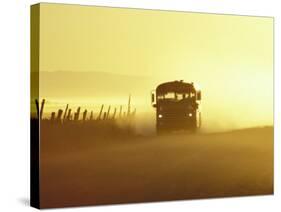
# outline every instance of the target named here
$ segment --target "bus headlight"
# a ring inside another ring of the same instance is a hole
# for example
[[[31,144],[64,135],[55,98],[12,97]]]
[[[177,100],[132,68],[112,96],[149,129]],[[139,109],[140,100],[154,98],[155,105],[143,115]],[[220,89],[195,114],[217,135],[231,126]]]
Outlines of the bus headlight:
[[[192,113],[189,113],[188,116],[191,117],[192,117]]]
[[[159,114],[158,117],[161,118],[164,116],[161,114]]]

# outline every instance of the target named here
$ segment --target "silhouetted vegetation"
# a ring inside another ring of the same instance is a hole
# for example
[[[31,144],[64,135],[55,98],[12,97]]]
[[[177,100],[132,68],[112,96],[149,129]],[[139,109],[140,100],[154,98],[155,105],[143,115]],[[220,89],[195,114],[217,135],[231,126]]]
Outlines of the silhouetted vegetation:
[[[59,108],[57,112],[51,112],[49,117],[44,116],[44,108],[46,103],[45,99],[42,100],[41,107],[38,100],[35,101],[37,112],[37,117],[33,117],[31,121],[34,122],[40,120],[40,139],[41,143],[44,147],[43,150],[50,148],[54,150],[62,150],[65,148],[74,148],[84,146],[89,146],[89,144],[99,144],[106,143],[106,140],[112,140],[120,138],[130,137],[135,135],[135,122],[136,108],[131,113],[130,96],[127,108],[127,112],[123,112],[123,108],[121,105],[118,112],[116,106],[112,111],[112,107],[109,105],[105,113],[104,109],[104,105],[102,105],[98,113],[94,115],[93,111],[88,112],[87,108],[82,110],[80,106],[75,110],[70,108],[69,104],[67,104],[64,110]]]

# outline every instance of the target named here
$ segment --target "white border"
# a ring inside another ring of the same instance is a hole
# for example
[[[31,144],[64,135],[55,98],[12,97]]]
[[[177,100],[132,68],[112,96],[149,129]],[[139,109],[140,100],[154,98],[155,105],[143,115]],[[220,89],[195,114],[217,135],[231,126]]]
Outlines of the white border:
[[[29,0],[21,1],[12,0],[1,2],[0,24],[1,28],[0,51],[0,84],[1,88],[0,119],[0,139],[0,211],[30,211],[35,209],[28,207],[29,187],[29,81],[29,6],[38,2]],[[280,67],[280,43],[278,38],[281,37],[280,28],[280,6],[279,1],[269,0],[258,0],[254,1],[236,0],[224,0],[220,1],[214,0],[152,0],[113,0],[115,1],[101,0],[91,1],[87,0],[73,1],[69,0],[65,1],[54,1],[50,0],[49,2],[106,6],[138,8],[185,11],[262,16],[275,16],[275,22],[275,122],[275,196],[268,196],[250,197],[184,201],[155,203],[120,205],[114,206],[85,207],[62,209],[59,210],[78,211],[88,211],[92,210],[103,211],[154,211],[169,211],[173,210],[180,211],[234,211],[278,211],[281,199],[280,194],[280,121],[281,116],[280,111],[280,75],[279,71]]]

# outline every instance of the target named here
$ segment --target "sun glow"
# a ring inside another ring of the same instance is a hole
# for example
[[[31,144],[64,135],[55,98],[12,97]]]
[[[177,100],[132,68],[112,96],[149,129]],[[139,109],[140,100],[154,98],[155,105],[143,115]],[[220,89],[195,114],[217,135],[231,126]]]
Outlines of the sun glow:
[[[150,113],[153,118],[155,111],[151,106],[150,93],[159,84],[167,81],[182,80],[186,82],[194,82],[195,86],[202,91],[202,114],[203,126],[225,128],[233,128],[266,125],[273,125],[273,18],[268,18],[190,13],[170,12],[128,9],[95,7],[80,7],[68,5],[41,4],[40,67],[40,92],[41,98],[47,98],[46,110],[54,110],[69,104],[73,106],[89,107],[96,111],[103,104],[116,106],[127,104],[129,94],[132,94],[132,102],[137,109],[138,113]]]

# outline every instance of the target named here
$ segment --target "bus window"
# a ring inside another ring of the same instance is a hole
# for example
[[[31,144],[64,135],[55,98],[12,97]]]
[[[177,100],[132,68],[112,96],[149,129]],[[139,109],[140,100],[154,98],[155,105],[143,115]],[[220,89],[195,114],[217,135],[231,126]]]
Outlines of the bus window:
[[[190,95],[191,98],[195,97],[195,93],[193,92],[191,92]]]
[[[176,96],[174,92],[168,92],[170,93],[166,93],[164,97],[164,99],[175,99]]]
[[[179,101],[180,101],[184,99],[185,99],[185,94],[179,93],[177,94],[176,94],[178,102]]]
[[[164,99],[164,96],[163,95],[159,95],[158,94],[157,99],[160,100]]]
[[[189,93],[184,93],[184,95],[185,97],[184,96],[185,99],[190,97]]]

